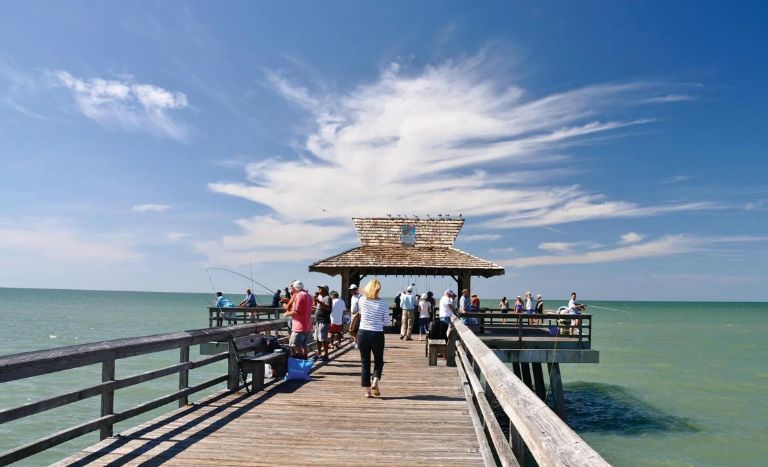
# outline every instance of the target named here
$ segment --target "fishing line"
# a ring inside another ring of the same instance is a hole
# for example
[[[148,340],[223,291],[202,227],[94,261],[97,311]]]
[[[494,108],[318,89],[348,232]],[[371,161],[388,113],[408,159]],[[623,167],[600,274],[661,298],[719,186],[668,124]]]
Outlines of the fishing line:
[[[629,311],[612,308],[596,306],[597,305],[587,305],[590,307],[594,308],[607,310],[611,311],[615,311],[625,313],[630,313]]]
[[[274,290],[264,285],[257,281],[252,278],[233,270],[221,267],[214,267],[210,268],[205,268],[206,271],[215,270],[222,270],[239,276],[247,280],[251,281],[252,285],[254,283],[258,285],[270,293],[270,295],[274,293]]]

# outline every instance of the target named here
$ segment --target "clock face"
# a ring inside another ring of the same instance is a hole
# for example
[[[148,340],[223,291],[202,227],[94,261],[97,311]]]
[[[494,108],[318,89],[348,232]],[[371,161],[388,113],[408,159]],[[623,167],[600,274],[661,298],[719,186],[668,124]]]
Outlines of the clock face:
[[[416,226],[413,224],[406,224],[401,227],[401,244],[409,246],[414,246],[416,242]]]

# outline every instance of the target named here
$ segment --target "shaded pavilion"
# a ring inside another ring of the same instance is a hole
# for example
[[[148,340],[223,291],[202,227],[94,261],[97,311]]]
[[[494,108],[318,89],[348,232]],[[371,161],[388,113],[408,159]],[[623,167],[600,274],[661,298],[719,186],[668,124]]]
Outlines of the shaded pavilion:
[[[309,265],[309,272],[319,272],[333,276],[340,275],[342,296],[349,302],[349,284],[358,284],[367,276],[450,276],[457,282],[457,293],[465,288],[470,289],[472,276],[487,278],[504,274],[504,267],[453,247],[456,237],[466,221],[462,218],[423,219],[419,218],[389,218],[352,218],[353,223],[362,245],[353,248]]]

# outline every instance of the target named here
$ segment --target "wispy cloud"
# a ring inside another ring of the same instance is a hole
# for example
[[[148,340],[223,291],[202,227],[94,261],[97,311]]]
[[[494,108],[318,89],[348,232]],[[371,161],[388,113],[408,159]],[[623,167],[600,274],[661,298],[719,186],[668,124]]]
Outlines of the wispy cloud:
[[[630,244],[637,243],[643,240],[644,236],[644,235],[636,233],[637,232],[628,232],[628,233],[621,235],[621,242],[624,244]]]
[[[485,241],[493,241],[502,238],[502,235],[498,234],[471,234],[469,235],[460,235],[457,240],[466,242]]]
[[[172,242],[177,242],[181,240],[190,236],[190,234],[189,233],[179,232],[169,232],[165,234],[166,239],[167,239]]]
[[[513,258],[505,260],[497,260],[498,263],[515,268],[521,268],[537,266],[568,265],[604,263],[675,255],[696,252],[702,252],[716,245],[722,245],[761,242],[768,242],[768,236],[737,236],[701,237],[679,234],[681,235],[669,235],[649,241],[616,248],[561,255],[548,255]]]
[[[80,232],[72,227],[69,223],[53,219],[29,219],[15,222],[13,226],[0,226],[0,251],[5,250],[7,254],[23,253],[26,258],[36,258],[42,261],[68,261],[76,263],[89,262],[104,264],[129,263],[140,261],[144,256],[135,251],[129,238],[123,235],[105,234],[88,234]]]
[[[577,249],[592,249],[599,248],[601,245],[597,243],[589,241],[582,241],[580,242],[544,242],[538,245],[538,248],[542,250],[560,254],[570,252]]]
[[[152,84],[138,83],[130,76],[119,79],[90,78],[86,79],[76,77],[66,71],[56,70],[49,73],[51,85],[66,88],[71,92],[78,110],[87,117],[105,126],[115,126],[123,129],[144,131],[157,135],[184,141],[188,138],[189,133],[184,124],[174,119],[172,112],[188,108],[187,96],[183,93],[169,90]]]
[[[352,241],[349,227],[319,225],[314,223],[286,222],[271,216],[257,216],[235,221],[241,232],[239,235],[226,236],[219,240],[199,242],[194,245],[197,250],[208,258],[210,265],[225,264],[236,266],[252,263],[259,264],[280,261],[315,259],[325,252],[337,252],[341,246]]]
[[[680,175],[675,175],[661,180],[661,183],[668,184],[680,183],[681,182],[693,179],[695,177],[691,175],[687,175],[679,174]]]
[[[665,94],[667,95],[656,96],[645,99],[645,102],[652,103],[669,103],[689,101],[695,100],[697,98],[695,96],[687,94]]]
[[[165,212],[173,208],[173,206],[166,204],[143,204],[139,205],[132,206],[132,210],[136,212],[147,213],[145,212],[161,213]]]
[[[627,201],[612,201],[574,185],[567,186],[533,177],[525,187],[510,182],[518,174],[533,167],[542,175],[567,165],[567,149],[592,136],[652,121],[644,116],[626,119],[610,118],[618,111],[658,93],[658,84],[640,83],[596,85],[533,99],[521,87],[504,81],[503,73],[488,71],[485,54],[428,67],[416,75],[404,75],[396,65],[385,68],[378,81],[335,96],[318,96],[272,72],[267,79],[276,91],[309,111],[317,128],[304,140],[302,159],[271,159],[270,171],[252,165],[246,168],[247,183],[218,182],[208,184],[211,191],[241,197],[266,206],[288,220],[345,220],[351,217],[396,212],[407,214],[450,212],[487,217],[486,227],[508,228],[544,226],[602,218],[653,216],[672,212],[709,208],[709,203],[683,203],[643,207]],[[419,182],[401,183],[412,179],[417,170]],[[355,202],[349,203],[349,194],[354,192]]]

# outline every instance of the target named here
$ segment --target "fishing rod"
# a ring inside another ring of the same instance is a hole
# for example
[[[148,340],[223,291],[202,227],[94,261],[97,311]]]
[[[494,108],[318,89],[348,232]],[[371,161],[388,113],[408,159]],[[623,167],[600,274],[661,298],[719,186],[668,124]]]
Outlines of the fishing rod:
[[[593,308],[608,310],[609,311],[615,311],[625,313],[629,313],[629,311],[612,308],[598,306],[590,304],[590,305],[587,306]]]
[[[214,267],[210,268],[205,268],[206,271],[215,270],[220,270],[228,272],[239,276],[250,281],[258,285],[271,294],[273,294],[276,289],[272,289],[264,285],[250,277],[236,271],[229,269],[221,267]]]

